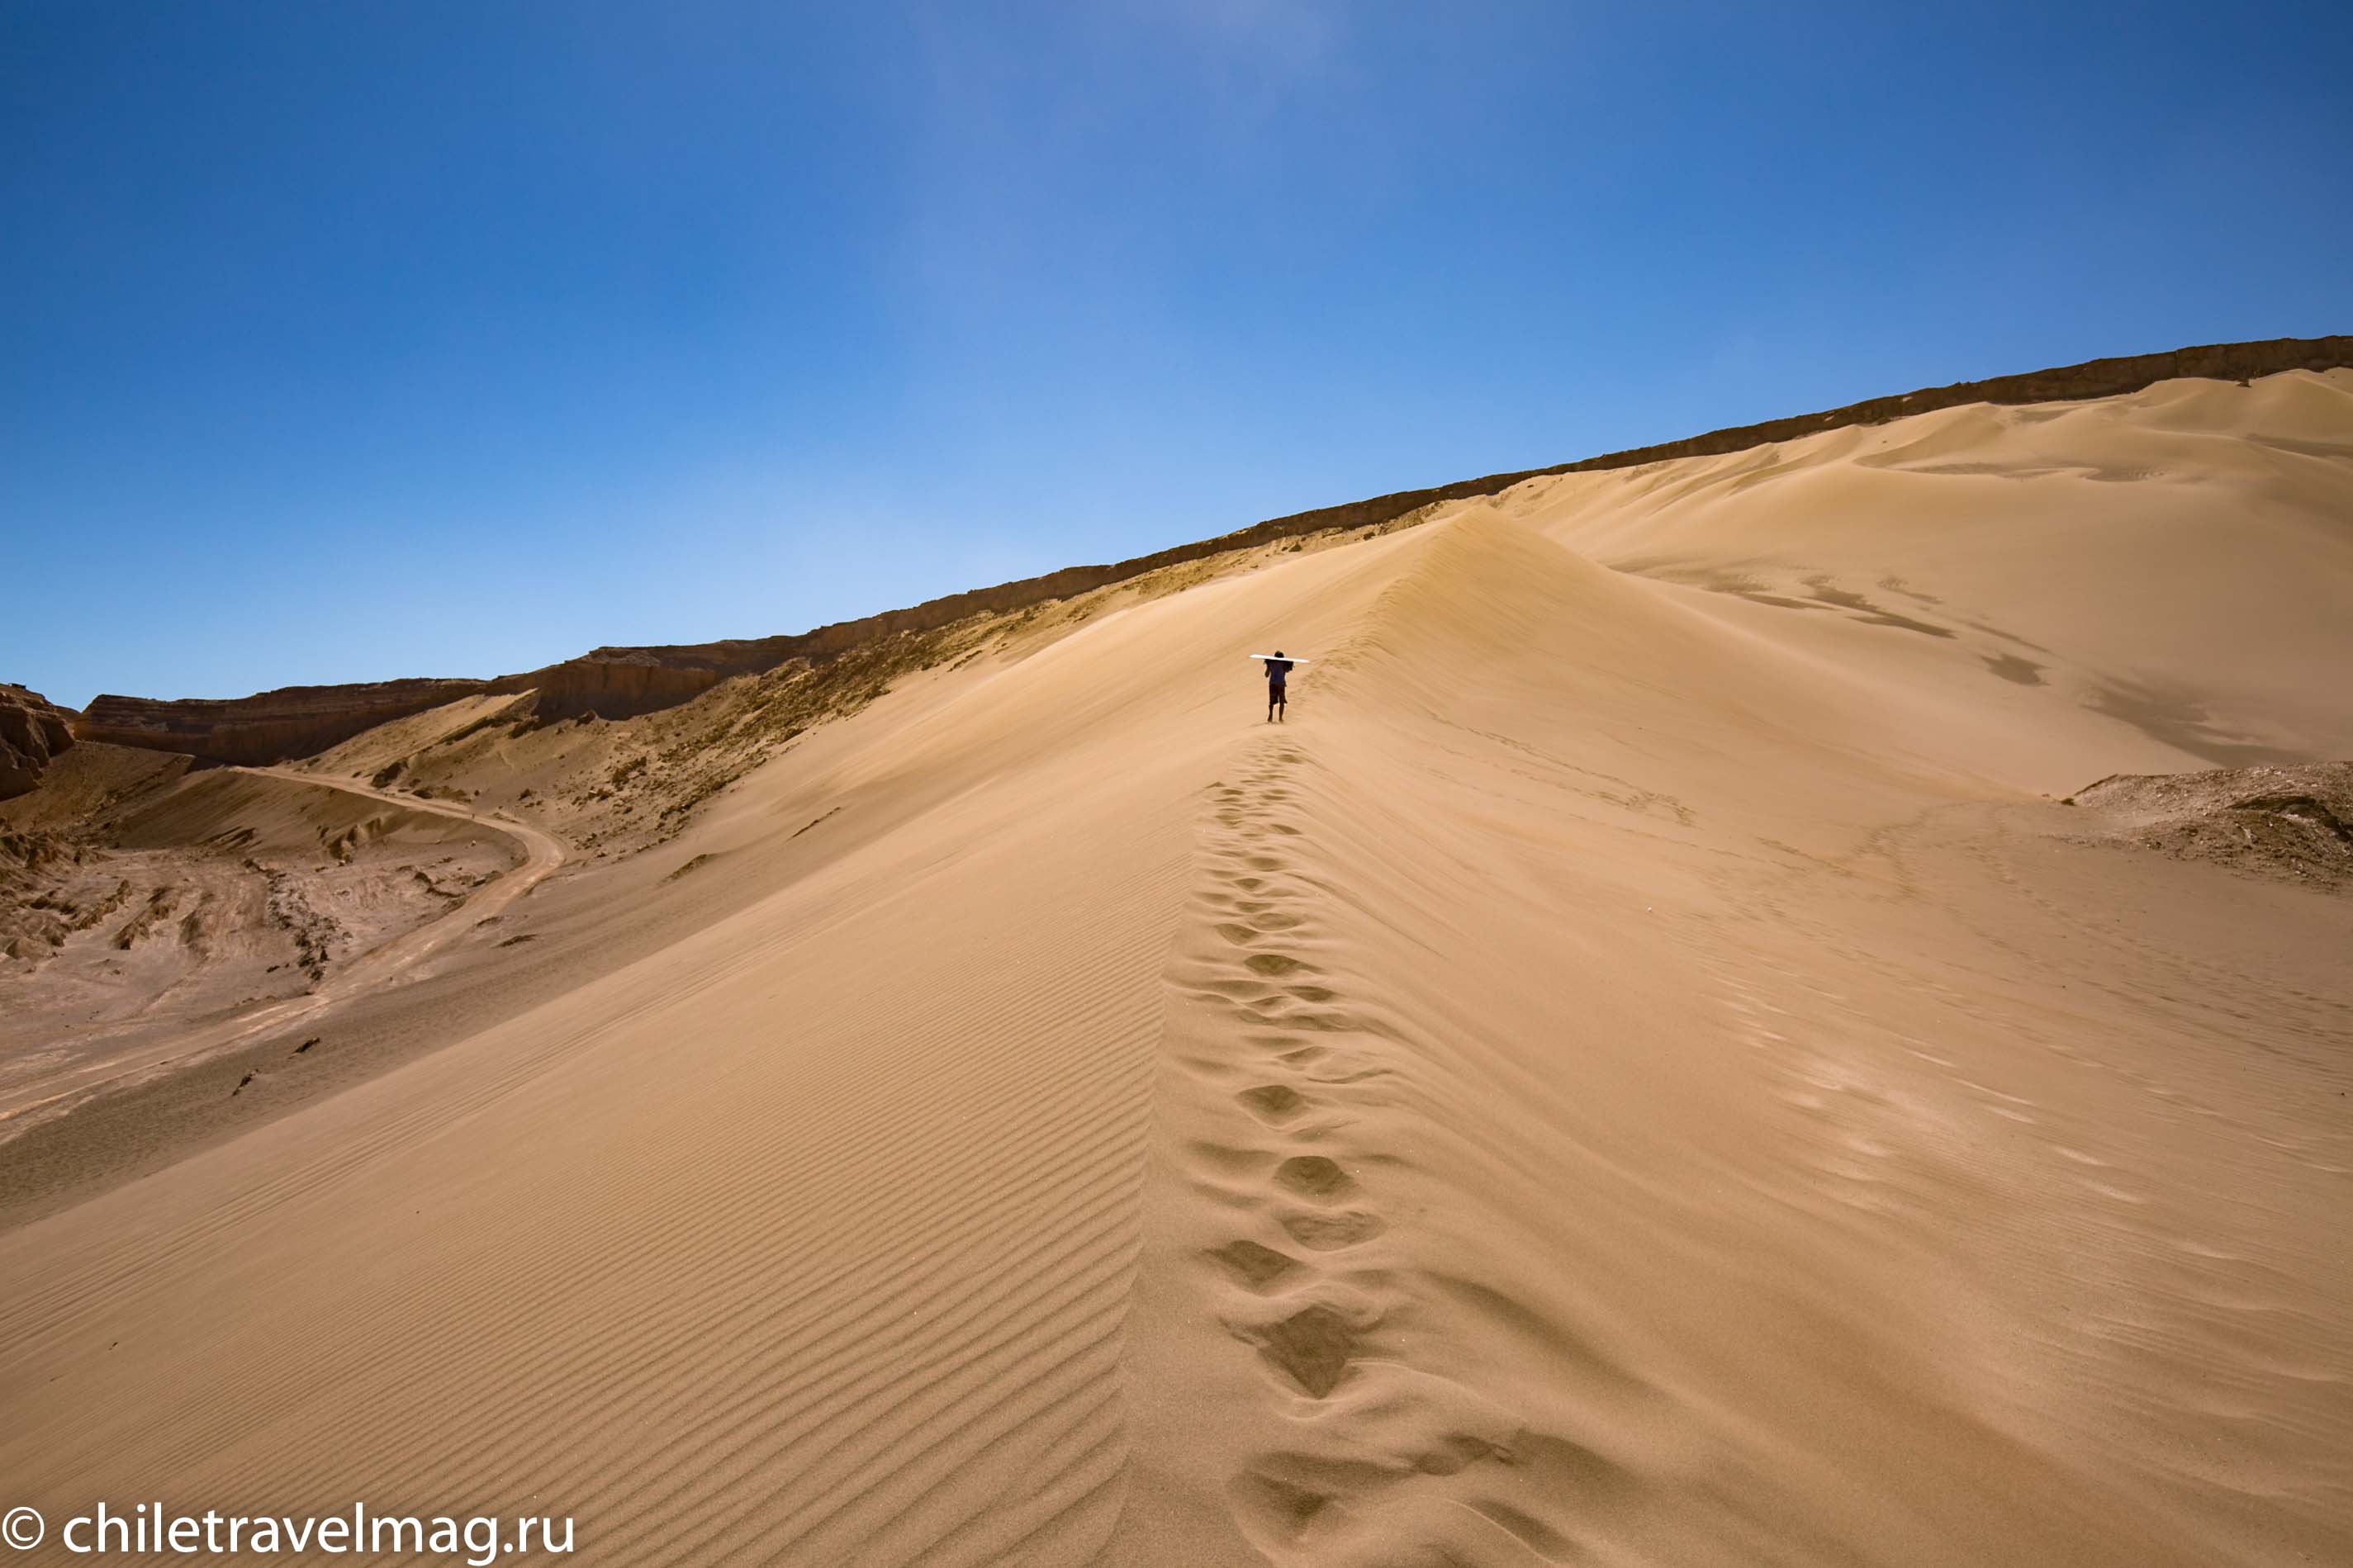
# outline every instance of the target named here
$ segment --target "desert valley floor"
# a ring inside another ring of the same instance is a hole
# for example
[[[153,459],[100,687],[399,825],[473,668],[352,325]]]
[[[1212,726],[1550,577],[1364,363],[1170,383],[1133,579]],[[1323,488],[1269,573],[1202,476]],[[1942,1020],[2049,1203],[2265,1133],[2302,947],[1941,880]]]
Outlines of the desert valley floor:
[[[737,680],[676,714],[543,725],[473,697],[265,773],[84,744],[0,816],[25,834],[106,821],[106,846],[44,883],[55,934],[0,963],[0,1504],[567,1513],[595,1563],[1319,1564],[2291,1564],[2353,1562],[2353,371],[2159,384],[2085,403],[1961,407],[1717,456],[1538,479],[1387,525],[1254,549],[971,628],[721,769],[775,692]],[[1286,723],[1265,724],[1253,651],[1303,654]]]

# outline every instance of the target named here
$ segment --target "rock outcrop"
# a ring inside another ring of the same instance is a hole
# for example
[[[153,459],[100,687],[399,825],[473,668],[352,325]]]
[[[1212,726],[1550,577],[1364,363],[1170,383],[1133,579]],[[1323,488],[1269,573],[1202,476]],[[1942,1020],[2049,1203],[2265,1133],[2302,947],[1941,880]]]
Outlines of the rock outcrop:
[[[488,680],[398,680],[353,686],[291,688],[232,700],[157,701],[109,695],[95,700],[76,728],[84,738],[176,752],[228,763],[269,763],[313,753],[379,723],[470,694],[537,691],[542,717],[630,717],[682,703],[732,676],[765,672],[796,658],[827,660],[871,638],[934,630],[977,613],[997,613],[1071,596],[1180,563],[1310,533],[1379,526],[1438,503],[1495,493],[1534,477],[1632,467],[1672,458],[1721,454],[1852,426],[1866,426],[1970,403],[2015,405],[2121,395],[2179,376],[2244,381],[2294,370],[2325,371],[2353,366],[2353,336],[2331,336],[2191,347],[1940,386],[1536,469],[1503,473],[1271,519],[1225,534],[1113,563],[1071,567],[792,635],[691,645],[599,648],[556,665]]]
[[[2353,763],[2337,762],[2156,775],[2112,775],[2081,790],[2063,803],[2085,809],[2088,837],[2162,853],[2169,858],[2221,864],[2236,871],[2339,891],[2353,888]]]
[[[0,800],[27,794],[35,787],[50,759],[74,744],[73,712],[21,686],[0,681]]]
[[[286,688],[237,699],[160,700],[109,694],[97,696],[74,723],[75,734],[84,740],[182,753],[221,763],[261,765],[314,753],[372,727],[486,689],[482,680],[414,679],[348,685]]]
[[[731,676],[771,670],[798,651],[796,637],[779,637],[670,647],[600,647],[585,656],[531,671],[501,677],[487,684],[492,693],[537,691],[536,714],[550,721],[592,712],[607,719],[628,718],[683,703]]]

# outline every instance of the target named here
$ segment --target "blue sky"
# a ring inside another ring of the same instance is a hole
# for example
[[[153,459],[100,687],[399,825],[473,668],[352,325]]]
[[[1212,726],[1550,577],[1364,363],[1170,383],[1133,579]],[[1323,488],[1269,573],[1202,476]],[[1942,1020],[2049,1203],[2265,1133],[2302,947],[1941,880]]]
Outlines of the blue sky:
[[[0,9],[0,521],[12,591],[0,616],[0,674],[78,705],[98,691],[221,697],[282,684],[521,670],[598,646],[780,633],[1079,562],[1107,561],[1311,506],[1590,454],[1947,381],[2196,342],[2353,331],[2353,6],[1332,5],[1259,0],[1049,5],[147,5],[10,0]]]

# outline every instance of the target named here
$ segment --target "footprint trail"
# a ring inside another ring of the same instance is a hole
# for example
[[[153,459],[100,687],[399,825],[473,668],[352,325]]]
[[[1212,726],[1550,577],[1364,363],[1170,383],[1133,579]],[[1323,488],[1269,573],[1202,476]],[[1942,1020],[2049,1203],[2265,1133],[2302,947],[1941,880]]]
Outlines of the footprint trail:
[[[1262,1430],[1278,1441],[1234,1444],[1223,1489],[1236,1526],[1260,1553],[1277,1563],[1377,1562],[1545,1563],[1576,1556],[1571,1540],[1542,1518],[1551,1501],[1591,1500],[1610,1463],[1568,1437],[1541,1433],[1483,1394],[1414,1363],[1414,1342],[1467,1298],[1414,1266],[1409,1224],[1419,1208],[1399,1184],[1413,1164],[1393,1143],[1411,1120],[1412,1032],[1373,977],[1350,972],[1335,925],[1352,907],[1330,863],[1316,855],[1314,764],[1300,742],[1282,736],[1259,745],[1235,777],[1211,785],[1198,860],[1194,941],[1180,942],[1168,984],[1190,1005],[1172,1008],[1168,1058],[1195,1089],[1197,1135],[1176,1142],[1177,1174],[1223,1234],[1191,1255],[1198,1299],[1255,1374]]]

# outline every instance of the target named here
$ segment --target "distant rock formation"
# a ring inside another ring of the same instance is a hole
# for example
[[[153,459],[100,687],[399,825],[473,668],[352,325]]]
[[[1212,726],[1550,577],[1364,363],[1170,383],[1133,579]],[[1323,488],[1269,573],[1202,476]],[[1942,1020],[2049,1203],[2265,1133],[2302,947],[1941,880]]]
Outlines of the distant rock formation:
[[[1171,565],[1323,531],[1377,527],[1437,503],[1492,494],[1535,477],[1633,467],[1679,458],[1716,455],[1851,426],[1867,426],[1970,403],[2015,405],[2122,395],[2178,376],[2243,381],[2294,370],[2323,371],[2353,366],[2353,336],[2198,346],[1936,387],[1542,468],[1503,473],[1271,519],[1229,533],[1120,562],[1069,568],[791,635],[690,645],[602,648],[543,668],[488,680],[397,680],[351,686],[291,688],[232,700],[160,701],[109,695],[96,698],[76,727],[81,737],[241,763],[265,763],[314,753],[375,725],[470,694],[538,691],[541,716],[627,718],[682,703],[732,676],[764,672],[797,657],[822,661],[873,637],[934,630],[975,614],[1002,612],[1081,594]]]
[[[492,693],[537,691],[536,713],[544,720],[576,717],[591,711],[607,720],[628,718],[682,703],[733,675],[765,671],[793,657],[795,637],[776,637],[672,647],[597,648],[585,656],[531,671],[499,678],[486,684]]]
[[[71,726],[74,713],[20,686],[0,681],[0,800],[27,794],[35,787],[50,759],[76,743]]]
[[[490,679],[466,678],[399,679],[347,685],[289,687],[236,699],[154,700],[111,694],[97,696],[75,722],[75,733],[84,740],[174,752],[236,765],[264,765],[314,754],[367,730],[468,696],[538,691],[538,715],[552,720],[594,712],[604,718],[627,718],[681,703],[733,674],[767,669],[792,655],[781,647],[802,639],[773,638],[675,648],[606,648],[536,670]]]
[[[187,754],[216,762],[243,764],[270,763],[317,752],[376,725],[484,690],[481,680],[412,679],[346,685],[284,688],[239,699],[159,700],[110,694],[96,697],[74,724],[75,733],[83,740]]]

